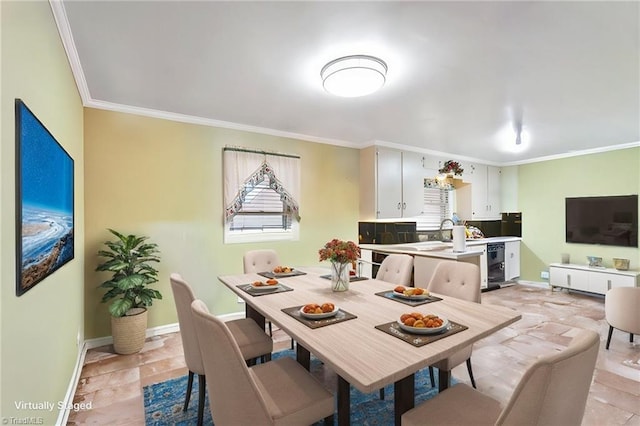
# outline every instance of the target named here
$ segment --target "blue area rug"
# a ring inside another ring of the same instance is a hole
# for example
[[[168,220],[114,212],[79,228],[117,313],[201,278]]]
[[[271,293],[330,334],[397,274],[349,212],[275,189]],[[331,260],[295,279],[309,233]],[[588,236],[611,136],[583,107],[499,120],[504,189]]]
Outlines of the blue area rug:
[[[189,405],[187,412],[182,410],[186,393],[187,375],[144,387],[143,391],[144,397],[145,422],[147,426],[179,425],[185,426],[197,424],[198,387],[196,375]],[[353,425],[376,426],[386,426],[394,424],[394,397],[393,384],[385,387],[385,400],[380,400],[378,391],[369,394],[365,394],[351,387],[351,421]],[[416,404],[433,397],[437,394],[438,378],[437,370],[435,370],[436,388],[431,388],[428,369],[424,368],[415,375],[415,398]],[[325,370],[323,364],[312,355],[311,360],[311,373],[321,381],[326,383]],[[213,425],[207,397],[204,412],[204,425]],[[272,354],[274,359],[287,356],[295,359],[295,353],[291,349]],[[335,379],[327,388],[335,394]]]

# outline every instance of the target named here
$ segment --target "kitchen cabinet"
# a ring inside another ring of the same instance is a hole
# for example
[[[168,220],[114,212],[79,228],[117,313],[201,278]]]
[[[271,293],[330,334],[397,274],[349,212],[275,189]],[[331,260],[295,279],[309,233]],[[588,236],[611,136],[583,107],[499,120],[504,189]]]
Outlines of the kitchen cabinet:
[[[499,167],[477,164],[470,164],[465,170],[465,181],[470,182],[458,188],[456,192],[457,204],[456,208],[458,216],[464,220],[501,220],[501,208],[500,204],[501,196],[501,170]]]
[[[616,287],[637,287],[639,283],[638,279],[640,272],[632,271],[621,271],[610,268],[597,269],[582,265],[568,264],[551,264],[549,268],[549,281],[551,286],[583,291],[603,295],[610,289]]]
[[[360,220],[415,217],[422,213],[424,200],[424,179],[423,156],[418,153],[375,147],[361,149],[360,164],[360,178],[362,190],[360,194]]]
[[[520,241],[509,241],[505,243],[505,280],[508,281],[514,280],[520,276]]]

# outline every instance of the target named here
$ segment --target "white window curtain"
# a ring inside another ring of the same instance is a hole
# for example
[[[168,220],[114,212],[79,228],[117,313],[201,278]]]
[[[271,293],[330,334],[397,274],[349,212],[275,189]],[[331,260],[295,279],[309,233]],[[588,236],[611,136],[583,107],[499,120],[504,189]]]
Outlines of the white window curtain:
[[[271,188],[279,194],[287,209],[296,221],[300,219],[298,201],[300,197],[300,157],[293,155],[264,152],[250,149],[225,147],[223,153],[224,189],[225,221],[230,220],[241,208],[247,194],[267,177]]]

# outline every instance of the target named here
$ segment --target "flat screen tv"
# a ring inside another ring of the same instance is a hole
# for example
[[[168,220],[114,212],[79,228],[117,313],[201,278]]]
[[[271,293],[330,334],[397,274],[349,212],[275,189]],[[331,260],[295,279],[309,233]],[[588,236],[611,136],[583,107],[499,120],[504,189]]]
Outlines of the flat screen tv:
[[[633,195],[615,196],[580,197],[566,198],[566,243],[596,244],[629,247],[638,247],[638,194]]]

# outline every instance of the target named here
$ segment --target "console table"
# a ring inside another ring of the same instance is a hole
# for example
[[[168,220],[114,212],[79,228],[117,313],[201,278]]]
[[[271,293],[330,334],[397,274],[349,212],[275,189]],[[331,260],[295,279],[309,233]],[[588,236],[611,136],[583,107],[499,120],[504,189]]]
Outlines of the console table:
[[[614,287],[640,287],[639,283],[640,272],[636,271],[622,271],[611,268],[604,268],[590,267],[585,265],[554,263],[549,266],[549,282],[552,287],[559,287],[588,292],[603,295],[610,289]]]

